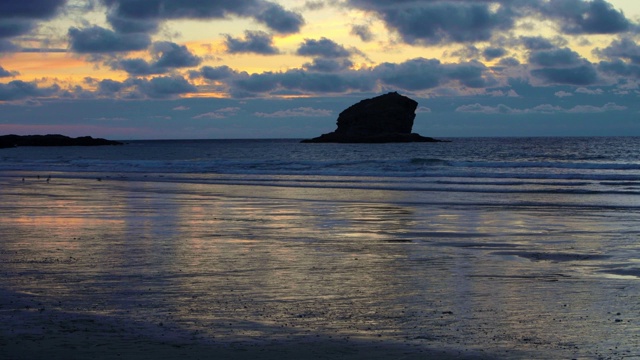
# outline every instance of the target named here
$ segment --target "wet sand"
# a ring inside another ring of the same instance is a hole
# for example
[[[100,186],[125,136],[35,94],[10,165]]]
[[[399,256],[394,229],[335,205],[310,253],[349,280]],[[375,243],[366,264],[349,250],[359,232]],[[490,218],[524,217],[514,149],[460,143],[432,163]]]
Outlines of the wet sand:
[[[637,214],[587,209],[558,214],[540,208],[468,207],[420,203],[415,196],[389,191],[364,191],[257,186],[63,178],[54,175],[50,182],[0,176],[0,274],[3,280],[0,293],[0,353],[10,359],[252,358],[272,359],[425,359],[640,358]]]

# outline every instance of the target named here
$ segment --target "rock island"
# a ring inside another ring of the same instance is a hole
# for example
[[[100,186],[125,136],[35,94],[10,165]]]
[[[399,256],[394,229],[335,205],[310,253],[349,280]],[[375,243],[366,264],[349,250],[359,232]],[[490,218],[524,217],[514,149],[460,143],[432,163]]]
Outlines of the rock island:
[[[115,145],[120,145],[123,143],[116,141],[108,140],[100,138],[94,138],[87,136],[74,138],[56,134],[51,134],[47,135],[27,135],[23,136],[17,135],[8,135],[0,136],[0,148],[10,148],[22,146],[92,146]]]
[[[411,133],[415,117],[415,111],[418,105],[416,101],[408,97],[401,95],[395,91],[372,98],[363,100],[341,112],[337,120],[337,130],[311,139],[303,140],[304,143],[379,143],[402,142],[440,142],[441,140],[422,136],[416,133]]]

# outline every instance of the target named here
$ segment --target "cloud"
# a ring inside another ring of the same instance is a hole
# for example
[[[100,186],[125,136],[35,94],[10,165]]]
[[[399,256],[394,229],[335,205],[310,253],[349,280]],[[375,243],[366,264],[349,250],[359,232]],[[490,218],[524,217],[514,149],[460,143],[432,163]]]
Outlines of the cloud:
[[[496,106],[487,106],[476,103],[458,107],[455,111],[458,112],[479,113],[488,114],[528,114],[541,113],[545,114],[558,113],[599,113],[613,111],[622,111],[627,109],[627,107],[618,105],[614,103],[608,103],[600,107],[589,105],[579,105],[569,109],[565,109],[561,107],[548,104],[539,105],[532,108],[524,109],[516,109],[503,104],[500,104]]]
[[[488,80],[485,76],[486,67],[482,64],[478,62],[471,62],[455,64],[444,64],[436,59],[432,59],[416,58],[399,64],[389,63],[384,63],[375,68],[375,72],[379,75],[382,82],[402,89],[411,90],[422,90],[434,88],[454,80],[458,81],[463,85],[472,88],[478,88],[488,85]]]
[[[198,71],[189,72],[192,79],[200,77],[218,82],[217,86],[224,86],[233,97],[253,97],[259,94],[294,93],[299,94],[328,93],[342,93],[354,91],[366,92],[377,91],[381,88],[411,91],[423,91],[446,85],[450,88],[477,89],[494,85],[498,82],[482,63],[475,61],[449,64],[445,64],[436,59],[417,58],[401,63],[383,63],[375,67],[369,68],[352,69],[349,59],[314,58],[313,63],[306,63],[302,69],[293,69],[282,72],[268,72],[249,74],[245,72],[238,72],[228,67],[203,67]]]
[[[278,33],[287,34],[298,32],[304,24],[304,18],[298,13],[287,10],[277,3],[259,0],[210,1],[202,0],[177,1],[172,0],[100,0],[108,7],[108,21],[115,30],[122,33],[141,32],[155,32],[159,27],[159,23],[167,20],[190,19],[204,20],[209,19],[225,19],[231,16],[248,17],[253,18],[257,21],[264,24],[270,29]]]
[[[11,101],[20,100],[33,97],[48,97],[53,95],[61,89],[58,85],[54,85],[47,87],[38,87],[37,83],[33,82],[26,82],[19,80],[15,80],[5,84],[0,83],[0,101]]]
[[[226,39],[225,43],[227,48],[227,53],[253,53],[265,55],[271,55],[278,54],[279,50],[273,45],[273,40],[271,35],[262,31],[245,31],[245,39],[234,38],[229,35],[225,35]]]
[[[478,103],[474,104],[464,105],[456,108],[455,112],[483,113],[486,114],[509,114],[514,112],[515,110],[503,104],[494,107],[490,106],[484,106]]]
[[[171,110],[178,111],[183,111],[190,110],[190,107],[186,106],[179,106],[175,107]]]
[[[108,63],[113,70],[117,69],[124,70],[128,73],[134,75],[141,75],[162,74],[177,68],[193,67],[199,65],[203,59],[191,53],[185,46],[176,44],[172,42],[162,41],[153,43],[150,50],[153,59],[150,63],[143,59],[138,58],[132,59],[123,59],[113,60]]]
[[[529,50],[542,50],[551,49],[556,46],[549,40],[545,38],[541,37],[526,37],[520,37],[520,40],[525,47]]]
[[[271,113],[257,112],[253,115],[260,117],[272,118],[295,117],[324,117],[332,115],[332,111],[325,109],[317,109],[309,107],[300,107],[296,108],[278,111]]]
[[[604,93],[605,92],[601,89],[594,89],[594,90],[583,87],[578,87],[575,92],[578,93],[592,95],[600,95]]]
[[[510,67],[515,67],[520,65],[520,61],[517,59],[512,57],[508,57],[506,58],[502,58],[498,63],[499,66]]]
[[[373,33],[368,25],[352,25],[351,29],[350,34],[358,37],[364,42],[368,42],[373,41],[375,37]]]
[[[601,107],[598,107],[590,105],[580,105],[566,111],[569,113],[599,113],[613,111],[622,111],[627,109],[627,107],[618,105],[614,103],[608,103]]]
[[[270,29],[282,34],[290,34],[299,32],[301,27],[305,24],[304,18],[298,13],[286,10],[281,5],[273,3],[264,3],[263,8],[259,13],[255,15],[256,20],[263,23],[269,27]]]
[[[551,0],[544,2],[540,2],[539,7],[540,13],[557,21],[562,31],[568,34],[609,34],[622,33],[631,30],[633,25],[624,15],[621,11],[615,10],[611,4],[603,0],[593,0],[589,1],[577,0]]]
[[[354,63],[347,59],[342,59],[338,60],[334,59],[316,58],[310,63],[304,64],[304,68],[310,71],[327,72],[337,72],[351,68]]]
[[[109,79],[102,79],[98,84],[98,93],[104,95],[113,95],[121,91],[125,86],[122,82],[116,81]]]
[[[529,55],[529,64],[540,68],[533,69],[529,72],[533,77],[541,80],[547,84],[559,84],[581,86],[591,85],[598,82],[600,79],[596,66],[571,49],[565,47],[531,51]]]
[[[551,49],[532,52],[529,58],[529,64],[546,67],[569,66],[573,66],[581,64],[583,58],[578,53],[568,48],[563,48],[559,49]]]
[[[633,39],[626,37],[618,40],[614,40],[607,48],[601,49],[596,49],[594,53],[602,57],[614,60],[619,59],[624,59],[630,61],[634,64],[640,64],[640,47]]]
[[[597,69],[606,74],[628,78],[640,79],[640,65],[634,64],[628,64],[623,61],[619,59],[614,61],[608,62],[600,62]]]
[[[0,66],[0,78],[3,77],[13,77],[19,74],[18,72],[13,71],[9,71]]]
[[[155,60],[154,66],[164,68],[178,68],[193,67],[197,66],[201,63],[202,59],[189,51],[186,46],[167,41],[162,41],[160,42],[155,42],[151,48],[151,52]]]
[[[431,45],[455,42],[464,43],[490,40],[495,34],[513,30],[520,19],[537,18],[543,20],[550,20],[557,25],[563,33],[575,35],[586,34],[613,34],[636,30],[637,26],[605,0],[492,0],[475,1],[471,0],[443,1],[429,0],[347,0],[347,4],[352,7],[372,13],[382,20],[388,28],[396,32],[405,43],[421,45]],[[539,42],[530,46],[542,46]]]
[[[490,47],[485,49],[484,49],[482,53],[484,58],[489,61],[493,60],[497,58],[503,57],[507,52],[504,48],[498,47]]]
[[[349,57],[352,53],[341,45],[340,45],[329,39],[323,37],[319,40],[311,39],[305,39],[305,40],[296,51],[297,54],[303,56],[316,56],[326,58],[334,58]]]
[[[598,74],[595,67],[591,64],[586,62],[582,65],[566,68],[544,68],[531,70],[531,75],[542,80],[546,83],[553,84],[580,85],[585,86],[597,83],[598,79]]]
[[[69,28],[68,34],[71,50],[78,53],[98,53],[121,52],[125,52],[143,50],[149,47],[151,40],[149,35],[142,33],[120,33],[97,26],[93,26],[87,28],[81,29],[73,27]]]
[[[227,108],[222,108],[214,111],[201,114],[192,117],[192,119],[224,119],[230,116],[236,115],[240,108],[238,107],[225,107]]]
[[[453,42],[489,41],[494,31],[507,30],[513,27],[514,21],[514,15],[507,6],[494,7],[488,2],[466,1],[447,2],[441,1],[403,1],[395,2],[388,0],[349,0],[348,3],[357,8],[374,13],[384,21],[388,28],[396,31],[405,43],[426,45]]]
[[[53,18],[67,2],[67,0],[40,0],[18,1],[0,1],[0,39],[5,39],[20,36],[28,33],[36,27],[39,21]],[[11,42],[6,42],[4,46],[0,46],[0,51],[15,51],[18,47],[8,46]]]
[[[554,94],[555,96],[560,98],[569,97],[573,96],[573,94],[569,92],[563,91],[559,91]]]
[[[0,53],[13,52],[19,51],[20,47],[16,45],[12,42],[8,40],[0,38]]]
[[[157,99],[173,98],[183,94],[193,93],[197,93],[197,88],[182,77],[180,76],[159,76],[149,80],[145,79],[129,79],[123,84],[127,87],[135,89],[141,94],[147,97]]]
[[[194,73],[208,80],[219,80],[226,79],[238,73],[226,65],[223,65],[218,67],[204,66],[199,70],[201,71]]]

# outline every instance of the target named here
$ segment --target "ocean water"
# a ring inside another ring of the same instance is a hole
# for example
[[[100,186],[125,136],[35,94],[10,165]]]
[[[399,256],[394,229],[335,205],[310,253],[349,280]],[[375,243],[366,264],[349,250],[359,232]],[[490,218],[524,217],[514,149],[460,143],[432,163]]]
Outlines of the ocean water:
[[[23,301],[47,305],[47,328],[62,329],[79,316],[101,316],[121,324],[121,331],[171,337],[175,341],[209,341],[254,342],[318,337],[344,341],[367,341],[400,344],[411,354],[426,349],[460,349],[499,358],[640,358],[640,137],[600,138],[458,138],[446,143],[380,144],[302,144],[297,140],[129,141],[125,146],[80,148],[21,148],[0,150],[0,273],[3,292]],[[26,323],[21,331],[45,338],[48,333]],[[0,308],[11,308],[7,295]]]

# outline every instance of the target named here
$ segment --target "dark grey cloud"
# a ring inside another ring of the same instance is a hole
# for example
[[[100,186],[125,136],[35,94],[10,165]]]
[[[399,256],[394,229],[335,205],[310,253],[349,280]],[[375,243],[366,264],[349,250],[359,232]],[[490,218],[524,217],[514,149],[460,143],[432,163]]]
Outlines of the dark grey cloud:
[[[529,57],[529,63],[535,65],[545,67],[570,66],[574,66],[582,63],[582,57],[576,52],[568,48],[559,48],[561,49],[556,49],[537,51],[531,53]]]
[[[400,64],[390,63],[383,63],[375,69],[380,73],[381,79],[386,84],[409,90],[423,90],[438,87],[441,83],[441,61],[434,59],[413,59]]]
[[[34,82],[26,82],[19,80],[15,80],[5,84],[0,83],[0,101],[12,101],[21,100],[34,97],[46,97],[51,96],[60,90],[59,85],[53,85],[49,87],[43,87],[45,88],[38,87],[38,84]]]
[[[457,64],[448,64],[444,65],[444,75],[446,79],[457,80],[464,86],[472,88],[480,88],[485,87],[489,84],[488,79],[484,77],[484,73],[487,69],[482,63],[475,61],[470,61],[472,62]]]
[[[497,63],[501,66],[508,67],[513,67],[518,66],[520,65],[520,61],[517,59],[513,57],[506,57],[508,58],[503,58]]]
[[[617,10],[609,3],[603,0],[592,0],[588,1],[580,0],[552,0],[545,2],[540,2],[539,9],[543,15],[556,20],[559,24],[562,31],[568,34],[607,34],[622,33],[631,30],[634,26],[625,16],[621,11]]]
[[[111,26],[116,32],[125,34],[134,33],[153,33],[157,32],[160,24],[158,20],[153,18],[138,18],[121,16],[116,10],[112,9],[107,12],[107,20]]]
[[[9,38],[18,36],[27,33],[34,27],[36,22],[32,20],[16,19],[0,19],[0,38]]]
[[[474,61],[466,63],[454,64],[444,64],[436,59],[431,59],[417,58],[399,64],[387,63],[382,64],[375,68],[374,72],[380,76],[381,81],[385,84],[412,91],[424,90],[434,88],[453,80],[457,81],[464,86],[475,88],[487,86],[490,82],[486,77],[485,73],[487,69],[483,64]]]
[[[279,50],[274,46],[272,36],[266,32],[260,31],[245,31],[245,39],[234,38],[229,35],[225,35],[226,39],[225,43],[227,48],[227,53],[253,53],[265,55],[270,55],[279,54]]]
[[[16,45],[12,42],[8,40],[4,39],[0,39],[0,53],[9,52],[14,52],[20,50],[20,47]]]
[[[623,13],[604,0],[462,0],[450,1],[428,0],[347,0],[350,6],[373,13],[385,23],[388,28],[398,33],[403,41],[410,44],[427,45],[455,42],[464,43],[489,40],[498,32],[512,30],[519,19],[523,19],[531,16],[553,21],[565,34],[611,34],[637,30],[638,26],[625,17]]]
[[[82,29],[71,27],[68,32],[69,41],[71,50],[78,53],[97,53],[120,52],[124,52],[142,50],[146,49],[151,43],[150,35],[143,33],[120,33],[97,26],[94,26]]]
[[[25,34],[32,30],[36,26],[39,21],[49,19],[55,16],[66,3],[68,0],[33,0],[23,1],[5,0],[0,2],[0,38],[9,38]],[[4,49],[0,46],[0,51]]]
[[[107,95],[111,95],[119,92],[124,88],[124,84],[122,82],[116,81],[109,79],[102,79],[98,84],[98,92],[101,94]]]
[[[223,19],[232,16],[250,17],[279,33],[297,33],[304,24],[304,18],[298,13],[287,10],[278,4],[262,0],[245,0],[223,1],[197,0],[101,0],[108,8],[108,20],[114,29],[119,32],[152,32],[157,30],[160,22],[173,19]]]
[[[323,37],[319,40],[311,39],[307,39],[301,44],[296,53],[302,56],[308,56],[328,58],[334,58],[349,57],[352,53],[341,45],[340,45],[329,39]]]
[[[16,72],[9,71],[5,69],[1,66],[0,67],[0,77],[12,77],[16,75],[18,75],[18,73]]]
[[[132,75],[136,75],[140,76],[165,73],[168,69],[156,67],[151,64],[145,60],[140,58],[136,58],[134,59],[122,59],[113,61],[109,63],[112,69],[117,70],[123,70],[128,73]]]
[[[216,67],[207,66],[203,66],[197,74],[202,77],[208,80],[214,80],[212,81],[226,79],[238,73],[226,65],[222,66]]]
[[[124,82],[126,87],[130,87],[135,89],[140,93],[149,98],[156,99],[174,98],[180,95],[197,92],[197,88],[181,76],[161,76],[159,77],[155,77],[149,80],[145,79],[130,79]]]
[[[279,73],[267,72],[256,74],[248,74],[244,72],[232,82],[235,87],[243,91],[251,93],[263,93],[275,90],[279,84]]]
[[[611,59],[623,59],[631,61],[634,64],[640,64],[640,47],[635,41],[630,38],[625,38],[614,40],[607,48],[601,49],[596,49],[594,52],[599,56]]]
[[[500,6],[496,9],[491,6],[496,2],[482,1],[457,1],[453,2],[437,1],[418,1],[360,0],[350,0],[349,2],[352,6],[375,13],[383,20],[390,29],[397,31],[404,41],[411,44],[436,44],[450,42],[469,42],[489,40],[495,31],[512,29],[514,23],[514,14],[508,6]]]
[[[498,47],[488,47],[490,48],[485,48],[482,52],[484,58],[489,61],[492,60],[505,56],[507,52],[504,48]]]
[[[150,50],[155,60],[154,66],[162,68],[178,68],[193,67],[197,66],[201,63],[202,59],[190,52],[186,46],[166,41],[159,42],[155,42]]]
[[[373,33],[368,25],[352,25],[351,29],[350,34],[357,36],[364,42],[368,42],[372,41],[375,37]]]
[[[422,91],[446,85],[457,86],[464,88],[480,88],[494,85],[495,81],[488,73],[488,69],[482,64],[476,61],[465,62],[457,64],[443,64],[439,60],[418,58],[401,63],[384,63],[375,67],[356,70],[351,69],[342,62],[349,59],[335,59],[317,58],[313,60],[329,61],[325,63],[317,62],[308,64],[302,69],[294,69],[283,72],[268,72],[256,74],[239,73],[227,68],[217,68],[201,69],[202,74],[205,70],[213,72],[212,78],[226,83],[230,93],[235,97],[254,97],[260,94],[291,93],[301,94],[316,93],[343,93],[353,91],[367,92],[376,91],[379,87],[410,91]]]
[[[68,0],[29,0],[27,1],[4,1],[0,2],[0,17],[36,19],[45,19],[53,17]]]
[[[119,59],[107,61],[113,70],[123,70],[132,75],[140,75],[163,74],[178,68],[194,67],[199,65],[203,59],[191,53],[185,46],[176,44],[172,42],[163,41],[153,43],[150,50],[153,60],[149,62],[143,59],[138,58],[130,59]]]
[[[281,5],[273,3],[266,3],[264,6],[265,8],[257,14],[255,15],[255,19],[263,23],[272,30],[282,34],[290,34],[299,32],[301,28],[305,23],[305,22],[301,14],[284,9]]]
[[[304,68],[309,71],[326,72],[336,72],[346,70],[353,66],[353,62],[347,59],[335,59],[319,58],[315,58],[311,63],[304,64]]]
[[[609,62],[605,61],[598,63],[598,70],[605,74],[612,75],[618,77],[640,79],[640,65],[633,63],[627,63],[619,59]]]
[[[596,68],[592,64],[584,62],[584,64],[577,66],[565,68],[544,68],[531,70],[531,75],[542,80],[546,83],[553,84],[578,85],[585,86],[595,84],[598,80],[598,74]]]
[[[521,37],[520,39],[523,45],[529,50],[543,50],[555,48],[555,46],[550,40],[543,37]]]
[[[258,74],[252,74],[242,73],[235,76],[229,81],[231,94],[237,97],[254,97],[261,93],[294,93],[298,94],[317,93],[342,93],[350,91],[364,91],[369,92],[375,89],[376,82],[375,77],[370,74],[356,71],[348,71],[337,73],[309,72],[303,69],[293,69],[285,72],[270,72]]]

